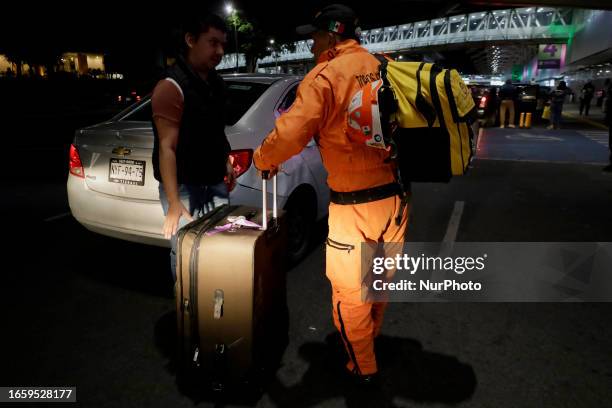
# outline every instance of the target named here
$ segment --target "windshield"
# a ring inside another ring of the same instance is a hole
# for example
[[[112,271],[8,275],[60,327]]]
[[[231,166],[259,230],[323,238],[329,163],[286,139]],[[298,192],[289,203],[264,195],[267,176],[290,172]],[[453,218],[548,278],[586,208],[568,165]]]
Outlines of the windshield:
[[[249,82],[231,81],[226,80],[227,93],[228,99],[227,104],[226,125],[234,125],[260,97],[270,85],[266,84]]]
[[[530,97],[535,98],[537,93],[537,87],[535,86],[527,86],[519,88],[521,97]]]
[[[114,116],[110,121],[141,121],[150,122],[152,116],[150,100],[150,95],[148,95],[139,102],[133,104],[124,109]]]
[[[225,81],[227,90],[227,107],[225,124],[230,126],[235,124],[271,85],[259,83],[235,81]],[[115,116],[112,120],[119,121],[146,121],[150,122],[152,114],[151,110],[150,97],[147,97],[142,101],[132,105]]]

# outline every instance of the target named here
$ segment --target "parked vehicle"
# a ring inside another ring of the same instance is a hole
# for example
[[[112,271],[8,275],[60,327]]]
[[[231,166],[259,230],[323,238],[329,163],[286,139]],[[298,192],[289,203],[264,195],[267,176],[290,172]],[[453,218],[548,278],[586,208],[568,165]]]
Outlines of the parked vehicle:
[[[169,246],[169,242],[161,235],[164,217],[159,199],[158,183],[153,176],[152,156],[153,144],[150,97],[146,96],[106,122],[77,130],[70,151],[70,166],[67,186],[69,202],[73,216],[89,230],[113,237],[152,245]],[[229,114],[227,119],[226,134],[232,148],[231,157],[238,176],[236,187],[230,192],[230,203],[259,207],[261,201],[261,181],[252,163],[253,152],[274,126],[274,119],[290,107],[296,96],[296,90],[301,78],[296,76],[245,74],[224,75],[229,99]],[[330,192],[326,184],[326,175],[316,143],[312,140],[303,151],[286,162],[278,179],[279,206],[288,212],[289,238],[288,249],[291,260],[297,260],[307,253],[316,220],[326,216]]]
[[[477,108],[477,114],[479,119],[481,119],[484,125],[493,125],[495,122],[495,116],[498,106],[498,99],[497,97],[498,87],[482,84],[471,84],[469,87],[471,91],[474,102]]]
[[[549,97],[551,89],[550,87],[536,84],[514,84],[518,89],[518,96],[516,104],[517,112],[531,112],[535,118],[541,117],[545,105]]]

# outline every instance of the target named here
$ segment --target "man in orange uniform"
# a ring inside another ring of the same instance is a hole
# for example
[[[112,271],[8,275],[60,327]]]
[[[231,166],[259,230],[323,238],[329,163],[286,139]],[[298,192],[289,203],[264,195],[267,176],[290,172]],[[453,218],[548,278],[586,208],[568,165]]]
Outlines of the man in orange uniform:
[[[406,229],[409,207],[402,199],[402,194],[392,164],[388,162],[389,151],[373,147],[364,142],[364,137],[355,136],[352,115],[355,106],[350,106],[359,92],[371,92],[380,77],[378,73],[379,61],[358,43],[359,30],[355,13],[345,5],[330,5],[316,15],[312,25],[297,27],[298,34],[311,34],[314,41],[312,49],[317,65],[306,76],[300,85],[293,106],[277,120],[275,128],[254,153],[254,164],[261,171],[277,172],[280,164],[301,151],[312,137],[316,138],[328,176],[328,184],[331,190],[331,203],[329,209],[329,233],[326,250],[326,275],[332,284],[333,320],[341,334],[350,360],[347,365],[349,371],[360,384],[372,384],[378,371],[374,350],[374,338],[380,333],[386,302],[373,302],[362,300],[362,289],[365,285],[361,270],[361,242],[403,242]],[[367,124],[365,134],[371,133],[372,124]]]

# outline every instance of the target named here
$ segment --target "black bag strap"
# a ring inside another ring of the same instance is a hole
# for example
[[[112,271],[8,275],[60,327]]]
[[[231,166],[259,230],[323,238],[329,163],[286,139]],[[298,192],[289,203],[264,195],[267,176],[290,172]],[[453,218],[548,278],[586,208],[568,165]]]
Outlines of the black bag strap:
[[[391,85],[388,79],[387,72],[388,60],[383,54],[374,54],[380,63],[379,69],[381,78],[383,82],[383,86],[379,89],[378,94],[379,109],[381,116],[381,120],[383,135],[386,144],[390,146],[391,152],[388,160],[396,161],[395,178],[401,189],[401,203],[399,213],[395,220],[397,226],[401,225],[402,217],[405,208],[409,198],[410,184],[406,185],[402,179],[398,163],[400,159],[396,143],[394,139],[395,133],[390,118],[391,114],[398,112],[399,106]]]
[[[379,110],[381,118],[381,122],[383,137],[385,144],[391,148],[390,159],[393,160],[397,157],[397,148],[393,138],[393,129],[391,125],[391,115],[397,112],[398,108],[398,104],[392,87],[388,79],[387,70],[388,60],[384,55],[380,54],[373,55],[377,58],[380,63],[379,68],[380,77],[383,82],[383,86],[378,91],[378,96]]]
[[[436,111],[426,100],[422,93],[422,87],[421,74],[424,67],[426,63],[422,62],[419,66],[416,73],[417,85],[417,92],[415,102],[416,106],[419,111],[425,118],[430,128],[432,127],[435,121],[437,116]],[[432,70],[435,68],[432,66]]]

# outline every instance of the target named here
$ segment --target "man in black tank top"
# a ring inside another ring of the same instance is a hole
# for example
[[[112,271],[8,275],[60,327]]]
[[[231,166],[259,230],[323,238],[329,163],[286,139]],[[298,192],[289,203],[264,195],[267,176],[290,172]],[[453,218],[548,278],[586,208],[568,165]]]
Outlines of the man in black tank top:
[[[234,179],[233,169],[229,161],[230,146],[225,135],[225,87],[222,79],[214,69],[221,61],[226,41],[226,27],[224,21],[216,15],[193,17],[185,26],[184,53],[177,59],[177,63],[167,71],[165,78],[158,82],[152,96],[154,142],[153,165],[155,178],[160,182],[160,200],[166,217],[163,229],[164,236],[172,241],[171,264],[173,277],[176,281],[176,232],[185,221],[190,221],[219,205],[227,203],[228,188],[224,181],[225,176],[231,185]]]

